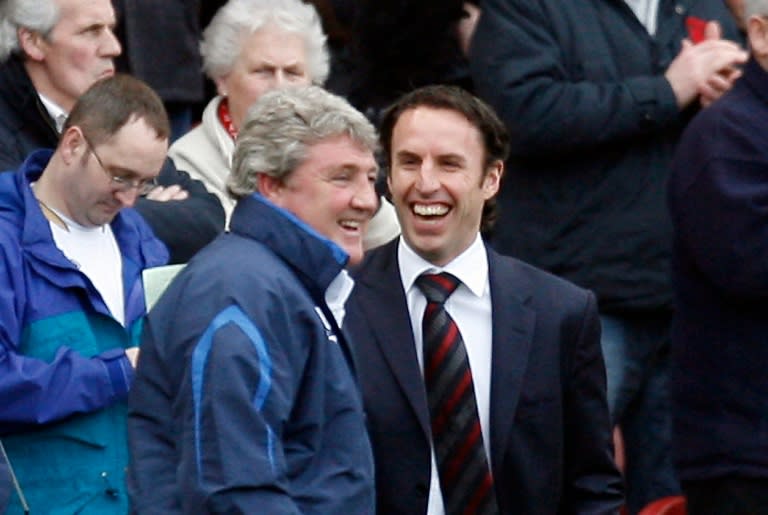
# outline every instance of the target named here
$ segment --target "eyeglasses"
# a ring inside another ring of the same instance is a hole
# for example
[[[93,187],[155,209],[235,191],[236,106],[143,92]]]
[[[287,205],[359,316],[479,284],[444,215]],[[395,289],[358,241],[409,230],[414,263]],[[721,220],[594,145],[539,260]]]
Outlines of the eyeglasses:
[[[158,185],[156,178],[138,180],[116,175],[113,173],[104,165],[102,160],[95,150],[94,147],[87,138],[83,134],[83,137],[90,152],[95,158],[101,168],[109,177],[114,188],[119,191],[124,192],[136,189],[139,195],[146,195]]]

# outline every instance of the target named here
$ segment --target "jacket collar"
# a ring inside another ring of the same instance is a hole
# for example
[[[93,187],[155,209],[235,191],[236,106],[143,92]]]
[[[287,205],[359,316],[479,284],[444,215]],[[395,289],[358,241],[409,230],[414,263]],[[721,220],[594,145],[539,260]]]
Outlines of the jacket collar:
[[[256,192],[238,201],[230,223],[231,232],[256,240],[267,246],[293,269],[302,283],[316,300],[323,299],[325,290],[346,265],[349,257],[338,245],[323,236],[290,212],[273,204]]]
[[[27,133],[34,133],[38,135],[40,145],[54,147],[58,140],[58,135],[53,122],[39,98],[36,90],[24,66],[22,58],[17,55],[12,55],[8,60],[0,65],[0,95],[6,103],[8,109],[13,112],[14,116],[8,118],[3,122],[10,124],[15,121],[15,129]]]
[[[744,68],[744,74],[742,79],[750,90],[765,103],[768,104],[768,71],[762,68],[758,62],[753,58],[751,58]]]
[[[30,265],[58,286],[64,288],[83,288],[87,290],[92,304],[97,311],[109,314],[106,306],[82,273],[55,245],[49,224],[38,204],[30,184],[39,179],[53,154],[52,150],[39,150],[31,154],[13,176],[15,191],[0,191],[0,199],[4,204],[3,209],[12,212],[14,216],[19,217],[18,224],[21,228],[21,246],[30,258]],[[120,211],[110,224],[121,252],[123,263],[123,280],[126,302],[126,321],[127,325],[144,313],[143,290],[140,279],[143,269],[165,264],[168,259],[168,253],[163,243],[158,240],[136,212],[129,208]]]

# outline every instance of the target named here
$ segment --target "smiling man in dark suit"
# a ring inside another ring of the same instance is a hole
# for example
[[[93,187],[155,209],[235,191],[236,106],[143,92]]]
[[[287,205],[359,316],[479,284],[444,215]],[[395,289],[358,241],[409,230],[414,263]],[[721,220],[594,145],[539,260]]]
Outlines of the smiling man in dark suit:
[[[497,194],[509,145],[506,130],[489,107],[461,89],[432,85],[402,97],[384,116],[381,139],[388,166],[388,183],[402,228],[402,237],[370,253],[359,269],[344,326],[356,341],[355,354],[375,456],[378,514],[500,514],[616,513],[622,502],[621,479],[613,463],[598,315],[594,295],[514,259],[497,254],[485,245],[480,232],[487,204]]]

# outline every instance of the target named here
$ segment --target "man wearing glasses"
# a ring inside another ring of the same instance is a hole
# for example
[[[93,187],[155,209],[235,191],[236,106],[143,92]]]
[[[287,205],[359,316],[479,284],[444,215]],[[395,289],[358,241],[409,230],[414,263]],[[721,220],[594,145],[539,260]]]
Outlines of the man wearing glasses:
[[[138,197],[152,187],[165,159],[170,126],[161,101],[147,85],[129,76],[117,75],[97,82],[78,100],[63,127],[60,141],[55,151],[41,150],[32,153],[15,173],[0,174],[0,399],[0,434],[20,487],[12,498],[9,513],[19,513],[26,507],[33,513],[126,513],[128,509],[123,469],[127,466],[125,397],[131,385],[138,352],[137,342],[145,312],[141,270],[167,262],[167,250],[132,206]]]
[[[28,154],[37,148],[54,148],[61,134],[63,122],[80,95],[97,80],[113,75],[115,68],[114,59],[121,54],[122,49],[113,32],[116,21],[114,9],[110,0],[3,0],[0,10],[0,171],[12,170],[18,167]],[[203,184],[174,168],[169,159],[158,178],[159,186],[137,201],[136,208],[168,248],[173,262],[185,262],[224,229],[224,212],[217,198],[207,192]]]

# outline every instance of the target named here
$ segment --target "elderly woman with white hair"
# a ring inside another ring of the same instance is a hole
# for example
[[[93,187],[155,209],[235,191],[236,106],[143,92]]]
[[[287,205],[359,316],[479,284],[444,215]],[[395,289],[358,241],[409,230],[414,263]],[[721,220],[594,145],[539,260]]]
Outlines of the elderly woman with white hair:
[[[228,194],[227,185],[235,139],[250,106],[265,92],[274,88],[324,83],[329,73],[329,58],[324,34],[319,17],[314,7],[299,0],[230,0],[216,14],[204,32],[201,47],[204,71],[215,83],[218,94],[205,108],[200,125],[178,140],[170,147],[169,154],[177,167],[204,182],[210,191],[218,196],[229,218],[236,201]],[[382,199],[381,207],[369,226],[364,246],[370,248],[385,243],[400,233],[392,205]]]

